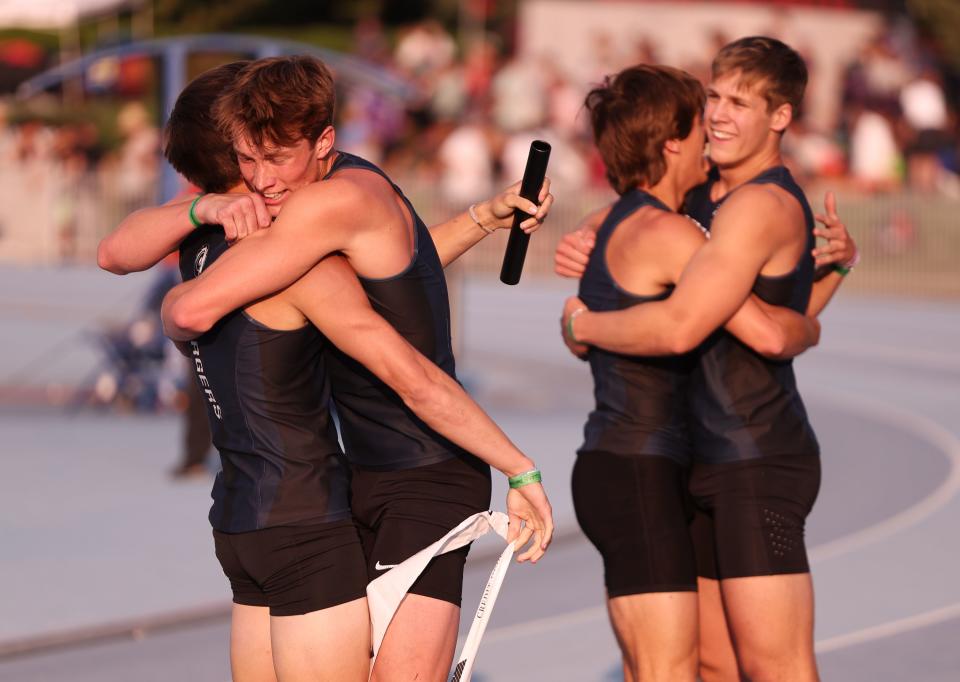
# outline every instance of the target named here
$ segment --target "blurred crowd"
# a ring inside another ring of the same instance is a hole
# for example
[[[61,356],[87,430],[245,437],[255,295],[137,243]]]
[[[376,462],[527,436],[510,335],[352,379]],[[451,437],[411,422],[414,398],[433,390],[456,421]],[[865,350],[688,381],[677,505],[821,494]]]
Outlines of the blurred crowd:
[[[110,147],[104,143],[101,129],[91,120],[78,116],[51,116],[48,102],[44,102],[43,113],[33,116],[29,110],[12,119],[10,106],[0,101],[0,207],[0,233],[3,259],[27,262],[90,260],[100,236],[130,211],[157,200],[158,160],[160,133],[144,103],[134,100],[119,106],[111,129],[117,139]]]
[[[520,177],[529,139],[540,136],[554,146],[550,172],[559,190],[604,184],[603,168],[593,149],[582,102],[591,85],[633,63],[660,63],[659,47],[654,39],[639,39],[630,51],[618,50],[606,36],[594,36],[591,45],[592,62],[581,72],[593,75],[579,83],[548,59],[523,59],[504,51],[489,36],[469,40],[459,52],[453,37],[436,22],[427,21],[407,29],[390,52],[377,26],[370,22],[358,25],[355,43],[359,55],[385,64],[417,83],[421,98],[403,114],[386,115],[374,93],[351,92],[342,110],[341,139],[402,175],[419,175],[436,181],[447,199],[464,204],[488,193],[497,182]],[[839,114],[833,124],[822,129],[813,126],[801,115],[785,139],[789,165],[804,179],[830,178],[832,183],[848,183],[862,192],[903,190],[959,196],[958,161],[957,81],[933,44],[919,35],[908,21],[891,22],[861,49],[855,60],[847,66],[835,97]],[[704,47],[701,59],[678,65],[707,82],[711,56],[730,38],[718,30]],[[809,62],[811,83],[818,78],[817,63],[812,57]]]
[[[590,87],[629,64],[660,62],[660,47],[654,38],[640,39],[627,51],[602,35],[590,38],[590,57],[575,79],[550,59],[522,57],[500,37],[473,30],[455,37],[437,21],[426,20],[389,35],[374,18],[356,24],[352,42],[355,55],[395,72],[415,85],[416,97],[404,104],[372,89],[347,84],[341,95],[338,120],[338,146],[380,163],[406,186],[429,188],[434,200],[459,209],[521,176],[530,139],[543,138],[553,145],[550,173],[557,193],[605,187],[603,167],[593,148],[582,102]],[[959,197],[958,164],[957,82],[933,43],[921,37],[908,21],[892,22],[867,43],[846,69],[835,97],[839,114],[832,125],[815,127],[801,116],[784,140],[790,164],[803,180],[828,178],[832,186],[882,193],[906,188],[922,193]],[[8,119],[9,105],[0,104],[0,227],[7,238],[28,229],[33,246],[59,260],[88,259],[98,237],[131,209],[157,200],[159,133],[155,119],[141,101],[130,97],[115,113],[109,145],[103,141],[103,127],[75,115],[56,125],[43,117]],[[730,38],[717,31],[703,47],[701,59],[678,65],[707,81],[711,56]],[[36,255],[9,253],[26,240],[3,239],[2,259],[37,261]],[[818,79],[818,63],[810,58],[811,82]],[[39,198],[33,202],[19,201],[24,195]]]

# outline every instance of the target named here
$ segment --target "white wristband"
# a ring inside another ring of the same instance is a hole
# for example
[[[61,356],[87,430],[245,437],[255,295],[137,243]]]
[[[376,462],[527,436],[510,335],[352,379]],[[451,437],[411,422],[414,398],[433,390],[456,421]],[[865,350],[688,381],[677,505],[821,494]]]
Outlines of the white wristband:
[[[493,230],[486,227],[481,223],[476,214],[475,209],[476,204],[471,204],[468,208],[468,213],[471,219],[488,235],[493,233]]]

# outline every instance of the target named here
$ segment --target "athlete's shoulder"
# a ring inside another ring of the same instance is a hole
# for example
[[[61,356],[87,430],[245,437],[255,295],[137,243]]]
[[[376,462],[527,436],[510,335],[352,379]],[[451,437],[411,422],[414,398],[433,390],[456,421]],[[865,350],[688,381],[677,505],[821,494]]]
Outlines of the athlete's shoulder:
[[[740,224],[748,224],[760,226],[778,224],[783,222],[784,217],[789,217],[800,208],[796,200],[789,192],[775,184],[747,184],[734,190],[720,206],[714,218],[714,226],[733,220]]]
[[[311,183],[301,188],[290,197],[283,209],[288,212],[322,212],[331,210],[363,199],[367,192],[363,187],[347,174],[340,173],[324,180]]]
[[[748,184],[736,189],[722,204],[714,217],[711,229],[711,241],[718,241],[736,243],[738,249],[757,249],[765,251],[793,238],[805,224],[803,211],[796,198],[785,189],[775,184]]]
[[[782,206],[786,193],[775,184],[763,183],[749,183],[734,190],[726,200],[720,206],[718,213],[725,210],[729,212],[742,210],[746,208],[760,212],[764,210],[772,210]]]
[[[645,208],[643,213],[637,217],[639,230],[654,239],[668,241],[678,239],[682,240],[696,238],[701,242],[703,238],[702,233],[695,222],[684,215],[671,211],[650,206]]]

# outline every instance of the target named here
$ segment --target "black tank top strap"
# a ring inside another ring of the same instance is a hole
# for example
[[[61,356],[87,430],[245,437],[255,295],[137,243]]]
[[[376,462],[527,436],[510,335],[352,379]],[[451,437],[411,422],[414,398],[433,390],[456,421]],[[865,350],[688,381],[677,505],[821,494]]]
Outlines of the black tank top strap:
[[[335,403],[347,456],[354,464],[371,469],[396,470],[426,465],[468,454],[432,430],[406,407],[400,397],[359,363],[334,348],[329,359]],[[377,166],[355,155],[339,152],[327,178],[344,169],[368,170],[382,176],[406,203],[414,222],[413,249],[410,262],[403,271],[386,278],[359,278],[374,309],[382,316],[414,347],[455,380],[456,376],[450,333],[449,300],[443,268],[428,229],[398,186]]]
[[[329,385],[322,354],[327,339],[311,325],[291,330],[276,330],[263,325],[239,309],[222,318],[209,332],[190,343],[190,361],[202,395],[206,398],[213,442],[219,452],[223,468],[214,481],[209,519],[215,529],[233,534],[274,526],[329,522],[349,518],[347,475],[330,412]],[[221,228],[204,226],[193,232],[180,247],[180,268],[184,281],[194,278],[228,249]]]
[[[579,452],[583,454],[599,451],[625,455],[666,456],[685,466],[690,460],[686,403],[687,384],[693,363],[693,356],[665,357],[648,357],[626,356],[591,347],[589,354],[596,404],[584,428],[585,440]],[[628,292],[615,281],[606,262],[610,239],[622,222],[646,205],[666,211],[670,209],[653,196],[641,190],[633,190],[623,195],[615,204],[598,230],[595,246],[580,284],[579,295],[590,310],[601,311],[617,310],[669,297],[673,286],[656,295],[642,296]]]
[[[815,245],[814,226],[814,217],[804,192],[795,181],[788,169],[782,165],[768,169],[745,184],[772,184],[791,194],[800,205],[804,215],[806,234],[806,247],[793,270],[783,275],[777,276],[758,275],[752,292],[768,304],[788,307],[798,312],[805,312],[811,291],[815,266],[811,253]]]
[[[643,207],[649,206],[669,212],[669,208],[654,196],[640,189],[634,189],[622,195],[612,208],[597,231],[594,251],[599,257],[590,259],[580,285],[580,296],[588,305],[591,310],[619,310],[638,303],[667,299],[674,286],[667,287],[662,293],[646,296],[638,295],[626,290],[617,283],[609,270],[607,256],[608,243],[621,223]]]
[[[691,422],[695,456],[703,461],[719,463],[782,455],[817,455],[819,447],[797,387],[791,361],[772,361],[761,356],[725,331],[719,329],[701,346],[699,363],[692,376],[690,396]],[[794,270],[781,277],[757,276],[753,290],[761,299],[775,305],[788,306],[797,311],[805,311],[812,286],[813,260],[810,254],[814,242],[812,212],[803,193],[786,168],[774,166],[752,179],[746,184],[776,184],[799,200],[805,216],[807,236],[806,249]],[[685,210],[709,227],[717,208],[731,193],[718,202],[710,200],[710,183],[689,196]]]
[[[711,196],[712,188],[719,179],[719,169],[715,166],[711,166],[708,175],[707,181],[689,191],[685,198],[682,212],[696,222],[704,231],[709,232],[713,217],[721,201],[712,201]]]

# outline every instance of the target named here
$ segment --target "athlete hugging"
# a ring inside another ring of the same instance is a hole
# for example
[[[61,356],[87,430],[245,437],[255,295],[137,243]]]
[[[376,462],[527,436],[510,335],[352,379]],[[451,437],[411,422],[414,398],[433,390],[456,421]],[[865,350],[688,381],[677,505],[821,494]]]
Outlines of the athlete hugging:
[[[711,681],[744,679],[808,682],[818,679],[813,646],[813,593],[804,542],[804,525],[820,484],[819,448],[795,383],[791,358],[819,341],[817,317],[856,260],[856,248],[836,214],[832,193],[818,228],[806,199],[781,160],[780,142],[802,100],[807,78],[806,65],[795,51],[775,39],[751,36],[724,46],[713,61],[711,82],[705,89],[687,73],[663,66],[636,66],[609,78],[586,98],[596,144],[619,200],[587,218],[581,228],[563,238],[556,254],[557,273],[580,278],[579,297],[567,300],[560,326],[569,350],[589,361],[595,384],[596,407],[589,415],[573,474],[573,495],[578,522],[603,557],[610,618],[622,653],[625,680]],[[705,136],[709,141],[709,168],[703,156]],[[816,249],[816,235],[828,241]]]
[[[542,558],[553,535],[552,513],[535,466],[467,395],[456,380],[444,267],[494,230],[509,227],[516,207],[531,215],[523,229],[536,230],[553,204],[547,180],[536,205],[518,196],[519,184],[428,230],[399,188],[376,166],[335,147],[334,84],[326,66],[312,57],[286,57],[228,64],[199,75],[180,95],[166,128],[164,153],[176,169],[203,192],[131,214],[99,247],[100,266],[118,274],[145,269],[178,249],[183,280],[163,301],[163,327],[190,358],[203,391],[222,468],[214,483],[211,516],[216,554],[232,587],[231,663],[234,680],[445,680],[457,638],[464,563],[470,545],[431,559],[403,598],[370,670],[371,629],[365,586],[490,505],[490,466],[509,476],[507,540],[516,540],[520,562]],[[597,397],[573,471],[574,504],[579,524],[603,557],[608,607],[628,681],[817,680],[813,643],[813,591],[802,533],[821,481],[818,445],[796,386],[790,359],[819,341],[819,315],[857,258],[829,193],[824,216],[815,216],[780,157],[780,142],[802,100],[808,74],[800,56],[780,41],[755,36],[726,45],[714,60],[709,87],[668,66],[635,66],[608,78],[586,98],[596,144],[619,200],[589,217],[557,247],[557,271],[580,279],[579,297],[567,300],[560,326],[569,349],[590,362]],[[342,453],[330,408],[338,415]]]
[[[333,81],[324,63],[308,56],[231,63],[201,74],[181,92],[166,128],[164,153],[176,170],[204,192],[131,214],[100,244],[99,265],[118,274],[147,268],[178,249],[184,282],[168,294],[161,310],[166,334],[183,345],[207,394],[211,429],[223,466],[213,485],[211,516],[216,554],[232,587],[231,668],[237,682],[320,680],[443,680],[449,672],[457,636],[464,564],[469,545],[433,559],[409,589],[387,631],[370,673],[371,630],[365,593],[367,583],[442,537],[469,516],[490,508],[490,466],[509,476],[507,539],[520,548],[519,561],[539,561],[553,535],[552,512],[534,463],[518,450],[457,382],[450,340],[450,313],[443,268],[495,229],[510,227],[516,207],[533,216],[522,225],[528,232],[540,226],[553,201],[546,180],[537,205],[518,196],[519,183],[473,209],[429,230],[399,188],[374,164],[335,149]],[[330,408],[335,404],[345,453],[341,452]]]

